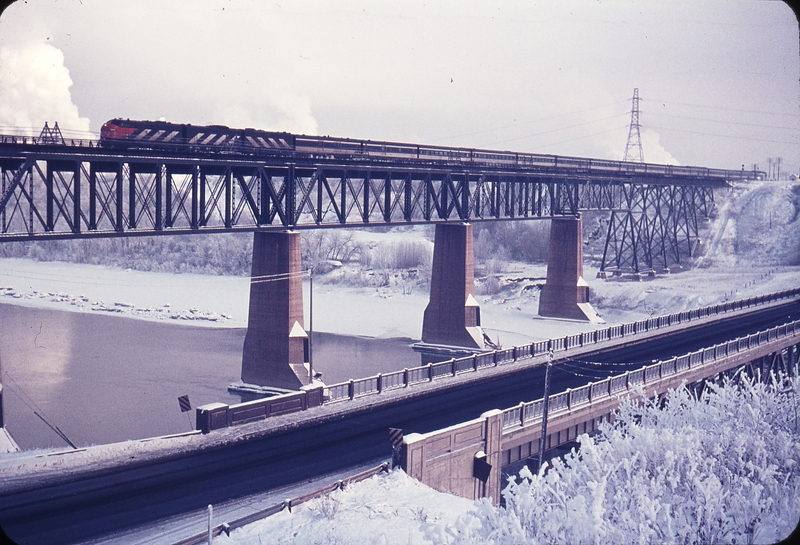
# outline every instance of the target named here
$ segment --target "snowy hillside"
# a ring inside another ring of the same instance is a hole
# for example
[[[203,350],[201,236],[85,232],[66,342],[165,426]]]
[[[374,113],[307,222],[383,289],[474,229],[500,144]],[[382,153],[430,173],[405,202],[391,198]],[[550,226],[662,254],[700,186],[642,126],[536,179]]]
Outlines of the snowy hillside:
[[[727,191],[717,191],[718,216],[712,223],[706,239],[706,254],[700,261],[700,266],[737,266],[741,267],[760,266],[800,265],[800,182],[771,182],[756,184],[739,184]]]

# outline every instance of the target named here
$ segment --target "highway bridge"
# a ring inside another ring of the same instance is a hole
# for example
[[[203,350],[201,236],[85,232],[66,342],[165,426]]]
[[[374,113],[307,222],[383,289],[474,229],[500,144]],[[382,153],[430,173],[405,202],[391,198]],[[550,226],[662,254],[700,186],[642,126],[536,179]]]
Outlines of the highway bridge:
[[[88,451],[22,460],[16,476],[5,477],[0,488],[0,522],[8,534],[22,543],[63,543],[83,540],[145,521],[200,509],[204,506],[293,483],[389,455],[388,427],[424,434],[470,420],[491,409],[520,410],[519,402],[535,402],[542,394],[542,375],[547,354],[532,355],[532,345],[507,355],[507,350],[483,369],[452,373],[409,387],[397,388],[327,403],[301,412],[228,427],[186,437],[159,440],[165,447],[160,451],[132,445],[105,457]],[[751,346],[782,351],[790,344],[789,362],[796,365],[798,346],[796,325],[785,327],[800,319],[800,291],[796,290],[745,302],[725,304],[672,317],[659,317],[637,329],[637,325],[620,326],[624,335],[595,337],[588,342],[557,339],[548,347],[555,350],[554,393],[568,389],[583,393],[589,374],[599,380],[597,363],[615,364],[604,367],[606,375],[618,374],[625,363],[632,372],[656,360],[664,361],[757,332],[779,328]],[[514,415],[501,417],[514,432]],[[643,382],[653,378],[652,371],[642,371]],[[707,368],[713,376],[721,370],[712,366]],[[581,400],[574,398],[574,408],[581,406]],[[534,409],[527,413],[535,421]]]

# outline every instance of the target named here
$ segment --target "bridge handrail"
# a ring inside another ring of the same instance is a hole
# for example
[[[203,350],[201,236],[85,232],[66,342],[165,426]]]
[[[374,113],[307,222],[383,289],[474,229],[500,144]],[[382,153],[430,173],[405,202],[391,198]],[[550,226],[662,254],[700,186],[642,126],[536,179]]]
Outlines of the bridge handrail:
[[[378,379],[381,375],[327,385],[324,404],[332,403],[380,393],[385,390],[411,386],[415,384],[437,380],[469,372],[477,372],[487,367],[494,367],[568,350],[575,347],[592,345],[623,337],[640,335],[645,332],[657,330],[715,315],[739,310],[753,306],[766,304],[800,295],[800,287],[770,294],[757,296],[718,305],[713,305],[640,321],[615,325],[585,333],[555,338],[506,349],[502,349],[407,369],[392,373],[384,374],[382,379]],[[685,365],[689,367],[705,360],[705,354],[695,352],[679,357],[674,364],[675,368]],[[661,375],[662,371],[659,367],[654,370],[643,369],[631,372],[636,381],[645,382]],[[749,341],[752,335],[735,341],[738,347],[746,338],[749,347],[752,343],[758,344],[760,334],[774,334],[760,331],[755,341]],[[383,386],[392,383],[389,388]]]
[[[571,343],[596,344],[618,332],[621,336],[638,335],[648,328],[637,328],[642,322],[606,327],[607,335],[576,335],[536,342],[527,345],[477,354],[422,366],[338,383],[232,405],[217,403],[197,408],[198,414],[197,425],[205,434],[212,430],[303,410],[326,404],[380,394],[386,391],[409,387],[422,382],[430,382],[461,374],[544,356],[556,351],[568,350]],[[628,390],[635,384],[650,384],[685,370],[710,363],[729,355],[743,352],[788,336],[800,335],[800,320],[792,322],[650,365],[551,396],[551,408],[552,412],[569,411],[576,407]],[[800,295],[799,288],[719,305],[689,311],[688,316],[698,318],[714,313],[726,312]],[[505,427],[517,425],[523,426],[541,417],[541,399],[511,409],[511,413],[504,416]],[[656,319],[652,325],[655,329],[667,327],[672,320]]]
[[[56,146],[100,148],[100,141],[96,139],[85,139],[63,138],[61,142],[54,142],[52,137],[21,136],[17,135],[0,135],[0,144],[14,144],[29,145]]]
[[[605,379],[549,396],[549,413],[564,413],[591,403],[599,399],[607,398],[622,392],[630,392],[635,386],[640,384],[652,386],[656,383],[689,369],[695,369],[710,365],[728,356],[743,353],[786,337],[800,336],[800,319],[795,321],[732,340],[710,346],[682,355],[648,365],[636,370],[610,376]],[[539,407],[544,403],[542,398],[529,402],[520,404],[503,411],[504,430],[541,423],[542,411],[527,411],[527,407]]]

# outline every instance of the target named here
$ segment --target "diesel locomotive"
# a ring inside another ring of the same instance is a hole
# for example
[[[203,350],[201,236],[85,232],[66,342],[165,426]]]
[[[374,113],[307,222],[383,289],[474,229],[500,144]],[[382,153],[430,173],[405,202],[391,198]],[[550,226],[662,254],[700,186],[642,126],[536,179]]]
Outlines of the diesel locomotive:
[[[251,154],[259,151],[278,150],[294,150],[294,135],[283,132],[271,132],[253,129],[234,129],[221,125],[198,126],[189,124],[179,124],[162,121],[138,121],[127,119],[112,119],[102,125],[100,133],[101,144],[107,147],[134,149],[180,150],[240,153]]]

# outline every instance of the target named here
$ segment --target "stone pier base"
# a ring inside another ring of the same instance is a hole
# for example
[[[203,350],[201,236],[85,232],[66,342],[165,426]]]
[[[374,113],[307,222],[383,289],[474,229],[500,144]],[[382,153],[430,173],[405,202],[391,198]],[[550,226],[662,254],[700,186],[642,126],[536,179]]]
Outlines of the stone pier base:
[[[254,233],[248,326],[244,343],[241,376],[243,383],[276,388],[295,390],[309,383],[308,370],[308,337],[303,328],[302,270],[299,232],[276,232]]]
[[[474,297],[474,263],[472,233],[472,226],[468,224],[437,224],[436,228],[429,303],[424,313],[422,343],[432,345],[462,347],[481,350],[484,346],[483,331],[480,326],[480,308]]]
[[[583,278],[582,223],[580,216],[565,218],[553,218],[551,222],[546,283],[542,291],[539,304],[539,315],[597,322],[602,321],[589,303],[589,287]]]

